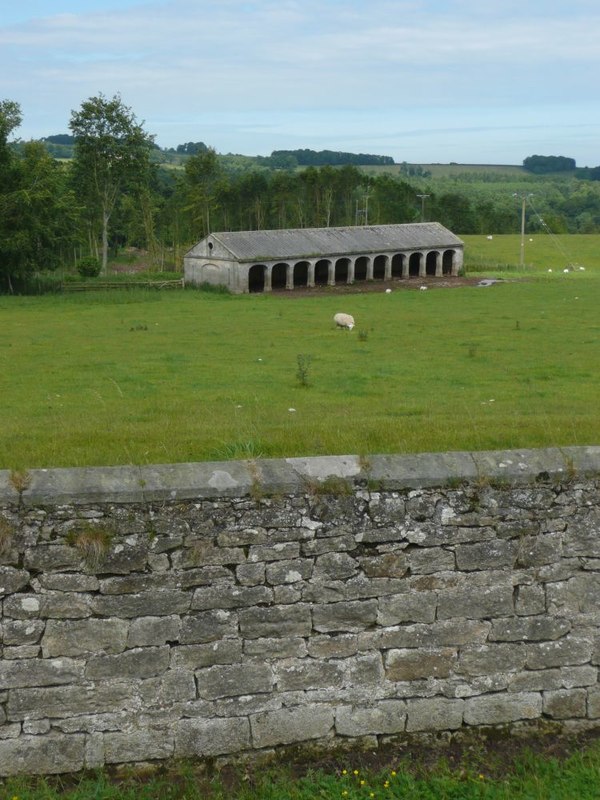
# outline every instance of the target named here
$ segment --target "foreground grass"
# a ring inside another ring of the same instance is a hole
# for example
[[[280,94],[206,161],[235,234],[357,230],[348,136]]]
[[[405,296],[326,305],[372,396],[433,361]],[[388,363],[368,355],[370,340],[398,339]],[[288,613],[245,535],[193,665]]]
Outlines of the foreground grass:
[[[180,800],[293,800],[390,798],[406,800],[558,800],[591,800],[600,796],[600,748],[597,743],[564,759],[524,752],[509,763],[500,764],[489,753],[485,762],[471,757],[451,766],[442,759],[432,766],[412,766],[402,762],[382,770],[356,768],[351,765],[334,769],[309,769],[300,774],[291,767],[278,767],[254,773],[239,769],[209,777],[191,765],[184,765],[155,777],[133,777],[117,780],[104,773],[80,778],[10,779],[0,783],[0,797],[24,800]]]
[[[154,463],[327,454],[465,450],[597,444],[600,440],[600,416],[597,412],[600,353],[600,266],[580,272],[542,271],[503,275],[508,280],[492,287],[360,293],[341,296],[333,291],[307,297],[253,295],[236,297],[190,291],[173,293],[137,290],[69,296],[0,297],[0,409],[2,416],[0,468],[13,469],[66,466]],[[358,325],[351,333],[334,329],[331,316],[340,309],[354,315]],[[300,380],[298,357],[305,357],[306,374]]]

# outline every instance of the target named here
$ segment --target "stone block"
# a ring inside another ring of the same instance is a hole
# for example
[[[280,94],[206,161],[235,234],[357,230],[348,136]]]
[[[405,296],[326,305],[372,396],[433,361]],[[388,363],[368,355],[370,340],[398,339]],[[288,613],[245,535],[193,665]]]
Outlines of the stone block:
[[[129,622],[119,619],[95,619],[91,618],[83,620],[49,620],[42,641],[43,652],[45,658],[51,658],[57,656],[76,656],[101,653],[114,654],[122,652],[126,646],[129,627]]]
[[[551,718],[565,720],[585,717],[587,712],[587,691],[583,688],[577,689],[562,689],[555,691],[546,691],[543,695],[543,713]]]
[[[252,586],[264,583],[266,571],[266,564],[259,562],[257,563],[249,563],[241,564],[236,567],[236,577],[239,583],[243,586]]]
[[[265,562],[296,559],[300,556],[300,542],[279,542],[272,545],[254,545],[249,548],[248,555],[248,559],[249,563]]]
[[[312,628],[312,622],[310,606],[305,604],[298,604],[294,606],[280,606],[240,609],[239,614],[240,631],[245,638],[253,639],[258,638],[304,637],[310,635]]]
[[[226,609],[259,605],[272,603],[272,589],[265,586],[256,586],[242,587],[231,584],[218,584],[212,587],[201,587],[194,591],[191,606],[192,610]]]
[[[91,616],[91,596],[84,593],[69,593],[52,591],[39,595],[40,609],[39,618],[70,619],[83,619]]]
[[[328,688],[329,687],[342,687],[344,679],[344,671],[343,664],[338,661],[329,662],[325,661],[318,661],[309,658],[284,661],[277,664],[274,669],[275,681],[279,691],[303,691]]]
[[[216,547],[212,542],[189,538],[186,541],[187,549],[174,551],[171,556],[173,567],[178,570],[191,568],[224,565],[234,565],[244,563],[246,559],[243,548],[226,548]]]
[[[500,672],[514,672],[523,669],[526,659],[526,652],[523,646],[511,643],[507,644],[476,645],[461,648],[460,653],[457,673],[471,676],[488,675]]]
[[[541,717],[542,711],[542,697],[540,693],[524,692],[511,694],[502,693],[486,696],[470,698],[465,701],[464,720],[467,725],[491,725],[509,723],[524,719],[537,719]]]
[[[377,619],[378,625],[389,626],[408,622],[421,623],[433,623],[436,617],[437,593],[424,591],[422,592],[408,592],[380,598]]]
[[[537,670],[526,670],[510,677],[508,690],[516,692],[552,690],[564,688],[568,689],[591,686],[597,682],[598,676],[598,670],[594,667],[585,665],[581,666],[543,669]]]
[[[564,553],[566,557],[600,557],[600,543],[597,532],[600,528],[600,510],[596,507],[590,508],[579,508],[569,517],[567,530],[564,535]]]
[[[3,602],[3,613],[5,618],[20,619],[34,619],[39,617],[41,606],[40,595],[20,593],[7,597]]]
[[[357,545],[356,538],[350,533],[324,538],[320,538],[307,541],[301,544],[301,554],[304,556],[318,556],[332,552],[348,552],[356,549]]]
[[[376,556],[362,557],[358,559],[361,568],[366,575],[371,578],[381,577],[400,578],[404,576],[408,570],[408,560],[406,555],[402,552],[387,552]]]
[[[170,660],[170,649],[167,645],[160,647],[148,647],[132,649],[117,655],[92,656],[88,661],[85,672],[86,680],[108,680],[122,678],[136,678],[143,679],[163,674],[168,669]]]
[[[110,596],[98,596],[93,599],[92,610],[94,614],[107,617],[116,616],[123,618],[130,618],[144,616],[170,616],[174,614],[181,614],[189,611],[191,602],[191,593],[179,591],[170,591],[150,591],[133,594]]]
[[[61,686],[15,689],[10,692],[8,704],[8,716],[11,721],[50,718],[54,720],[93,714],[105,714],[124,711],[127,707],[131,707],[136,698],[136,685],[132,682],[114,681],[109,683]]]
[[[394,682],[410,681],[433,678],[447,678],[455,665],[457,658],[457,651],[453,648],[422,648],[417,650],[391,650],[386,653],[384,662],[386,680]]]
[[[51,734],[46,736],[21,736],[16,739],[0,740],[0,776],[29,775],[42,775],[66,773],[79,771],[84,768],[85,735],[69,735]]]
[[[587,639],[572,636],[568,636],[560,640],[527,645],[527,659],[526,664],[527,668],[532,670],[583,664],[590,661],[593,648],[592,642]]]
[[[65,658],[59,659],[31,659],[11,661],[0,660],[0,686],[3,690],[15,688],[53,686],[77,682],[83,678],[84,662]]]
[[[170,758],[174,752],[174,736],[162,730],[139,729],[126,732],[105,732],[104,737],[104,750],[105,762],[109,764],[146,761]]]
[[[253,658],[269,660],[291,658],[304,658],[307,654],[307,643],[303,638],[297,637],[292,637],[288,638],[283,638],[249,639],[244,642],[244,655]]]
[[[532,615],[543,614],[546,609],[546,596],[544,587],[539,585],[522,585],[518,587],[515,608],[517,615]]]
[[[307,652],[310,657],[319,659],[338,658],[345,658],[353,655],[357,653],[359,649],[359,640],[357,635],[353,634],[335,634],[333,635],[315,635],[310,638],[307,645]]]
[[[496,540],[459,545],[455,548],[456,564],[458,569],[463,571],[498,569],[503,567],[512,568],[516,557],[516,544],[510,540]]]
[[[66,570],[72,570],[76,569],[82,565],[82,560],[81,553],[74,547],[63,544],[39,544],[32,548],[26,549],[24,556],[24,564],[26,568],[42,573],[49,573]]]
[[[378,605],[377,601],[373,600],[332,603],[313,607],[313,627],[320,632],[354,632],[361,631],[375,624],[377,617]]]
[[[278,710],[255,715],[250,718],[253,745],[257,748],[262,748],[295,743],[328,736],[334,725],[334,709],[326,705],[311,704],[303,707]]]
[[[219,665],[196,671],[196,677],[199,697],[206,699],[213,700],[217,698],[267,693],[272,690],[274,683],[273,672],[270,666],[265,664],[246,663],[230,665]]]
[[[400,733],[404,731],[406,722],[406,702],[399,700],[389,700],[379,702],[367,707],[353,706],[342,706],[336,709],[335,720],[336,733],[341,736],[356,737],[372,734],[376,735]]]
[[[343,580],[354,576],[357,572],[359,566],[357,560],[349,555],[345,552],[328,552],[316,558],[313,580],[316,582],[322,581]]]
[[[178,588],[178,580],[176,574],[167,574],[162,572],[156,573],[129,574],[124,576],[105,578],[100,581],[100,593],[104,595],[126,595],[139,594],[143,592],[156,592],[172,590]]]
[[[171,668],[194,669],[222,664],[232,664],[242,662],[242,641],[235,639],[222,639],[222,640],[201,644],[184,645],[172,648],[171,653]]]
[[[250,734],[250,726],[247,718],[226,718],[222,719],[184,719],[175,724],[175,757],[180,758],[193,758],[210,757],[239,752],[250,748],[251,743]]]
[[[310,579],[313,572],[313,563],[311,559],[299,559],[279,561],[267,564],[266,569],[266,579],[269,584],[274,586],[282,584],[293,584]]]
[[[181,624],[181,617],[174,615],[165,617],[143,617],[132,619],[129,628],[127,643],[127,648],[160,646],[170,642],[178,642],[180,636]]]
[[[446,619],[454,617],[464,617],[468,619],[478,619],[512,615],[514,611],[513,604],[513,589],[509,578],[506,586],[471,586],[456,590],[440,591],[438,602],[438,619]]]
[[[588,699],[587,716],[591,719],[596,719],[600,718],[600,686],[593,686],[588,689]]]
[[[344,661],[346,671],[345,684],[351,687],[358,687],[382,685],[385,678],[382,655],[378,652],[357,655]]]
[[[217,609],[189,615],[183,618],[180,635],[180,644],[191,644],[209,642],[228,637],[233,637],[237,635],[238,620],[236,612]]]
[[[18,592],[29,585],[31,578],[30,574],[27,570],[19,569],[9,566],[0,566],[0,598],[13,593]]]
[[[551,533],[551,534],[532,536],[526,536],[519,539],[517,557],[517,565],[523,568],[536,567],[544,565],[552,564],[558,561],[562,558],[563,542],[563,535],[560,533]]]
[[[534,641],[557,640],[567,634],[571,629],[571,621],[565,618],[537,615],[525,617],[512,617],[493,620],[489,637],[490,641],[502,641],[517,642]]]
[[[37,644],[40,640],[45,628],[45,623],[40,620],[12,620],[8,619],[3,626],[3,635],[0,635],[0,641],[3,641],[6,646]]]
[[[455,557],[453,552],[441,547],[428,547],[428,548],[412,550],[407,556],[408,563],[412,575],[423,574],[428,574],[446,571],[451,571],[455,569]]]
[[[459,699],[450,699],[439,697],[407,700],[406,705],[407,714],[406,727],[406,732],[445,730],[455,730],[462,726],[463,719],[464,701]]]

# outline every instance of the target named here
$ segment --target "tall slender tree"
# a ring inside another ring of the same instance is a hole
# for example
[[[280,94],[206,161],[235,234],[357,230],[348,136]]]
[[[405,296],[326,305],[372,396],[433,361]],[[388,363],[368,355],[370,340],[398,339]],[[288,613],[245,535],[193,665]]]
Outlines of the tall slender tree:
[[[125,193],[137,193],[147,186],[149,181],[150,152],[154,137],[147,134],[130,109],[124,105],[118,94],[109,99],[100,94],[83,102],[80,110],[72,112],[69,126],[75,138],[75,155],[73,165],[73,175],[76,189],[85,204],[92,229],[99,230],[101,241],[102,273],[106,273],[107,268],[110,220],[119,198]]]

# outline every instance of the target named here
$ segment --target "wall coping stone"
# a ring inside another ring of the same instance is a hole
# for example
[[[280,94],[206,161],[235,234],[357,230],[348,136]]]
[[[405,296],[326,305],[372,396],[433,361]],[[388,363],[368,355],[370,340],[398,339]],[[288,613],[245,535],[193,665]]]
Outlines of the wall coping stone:
[[[462,451],[441,453],[397,454],[368,456],[350,455],[263,459],[248,461],[198,462],[169,464],[45,469],[32,469],[27,472],[27,487],[20,491],[15,487],[10,470],[0,470],[0,503],[27,506],[95,503],[100,502],[131,503],[245,496],[259,488],[263,494],[293,493],[335,477],[355,485],[372,482],[387,491],[432,487],[477,480],[500,481],[517,485],[535,482],[538,477],[571,480],[578,476],[600,473],[600,445],[557,448],[501,450],[476,452]]]

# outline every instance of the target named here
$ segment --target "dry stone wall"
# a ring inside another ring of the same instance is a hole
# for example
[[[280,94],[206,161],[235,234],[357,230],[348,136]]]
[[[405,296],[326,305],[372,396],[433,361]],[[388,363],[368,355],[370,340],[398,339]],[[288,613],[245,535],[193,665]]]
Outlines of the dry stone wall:
[[[227,758],[309,742],[324,746],[359,741],[373,746],[392,737],[547,719],[565,726],[600,726],[600,447],[558,450],[382,456],[367,460],[352,456],[271,461],[0,473],[0,774],[69,772],[109,764],[183,758]]]

